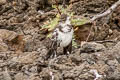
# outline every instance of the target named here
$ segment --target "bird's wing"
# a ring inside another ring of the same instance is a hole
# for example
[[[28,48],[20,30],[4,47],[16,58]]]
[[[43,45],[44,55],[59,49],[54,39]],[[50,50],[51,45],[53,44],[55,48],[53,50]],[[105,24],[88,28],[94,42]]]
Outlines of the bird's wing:
[[[54,55],[56,51],[57,54],[57,46],[58,42],[57,44],[57,39],[58,33],[57,35],[57,30],[55,29],[52,35],[51,42],[51,44],[50,44],[48,52],[46,56],[46,59],[50,58],[53,53]]]
[[[51,56],[55,54],[56,51],[57,53],[57,42],[56,41],[52,41],[50,47],[49,45],[49,49],[46,56],[46,60],[50,58]]]

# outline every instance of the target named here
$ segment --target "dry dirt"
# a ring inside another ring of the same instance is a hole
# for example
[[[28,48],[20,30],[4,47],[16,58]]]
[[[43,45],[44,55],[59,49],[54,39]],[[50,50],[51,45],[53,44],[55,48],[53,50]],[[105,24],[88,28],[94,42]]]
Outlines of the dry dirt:
[[[42,25],[48,20],[53,18],[57,15],[57,10],[52,8],[52,4],[56,4],[50,0],[0,0],[0,80],[120,80],[120,25],[120,7],[118,7],[116,11],[109,15],[96,21],[96,25],[94,25],[94,29],[92,31],[93,34],[90,37],[90,42],[84,43],[80,41],[85,40],[86,40],[87,35],[88,37],[90,27],[92,26],[91,24],[86,26],[85,24],[81,29],[77,29],[81,31],[74,32],[77,37],[78,42],[81,42],[82,47],[74,48],[73,46],[73,49],[72,54],[67,55],[59,54],[56,58],[47,60],[44,60],[46,54],[48,50],[47,48],[49,43],[50,43],[48,38],[46,38],[47,30],[41,30]],[[65,4],[69,5],[71,12],[75,12],[75,16],[82,16],[91,18],[92,16],[105,11],[107,9],[115,2],[118,0],[65,0],[68,2]],[[62,0],[57,0],[60,6],[61,3],[62,5]]]

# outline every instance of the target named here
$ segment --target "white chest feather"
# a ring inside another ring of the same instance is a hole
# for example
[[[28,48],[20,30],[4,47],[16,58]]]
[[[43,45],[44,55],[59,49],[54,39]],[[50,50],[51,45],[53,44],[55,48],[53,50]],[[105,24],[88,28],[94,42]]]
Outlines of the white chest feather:
[[[59,41],[60,41],[60,47],[65,47],[69,45],[71,43],[73,34],[73,28],[70,27],[71,26],[70,21],[69,18],[70,20],[69,16],[66,21],[64,22],[66,23],[59,23],[60,26],[58,27],[61,27],[62,31],[59,30],[59,28],[56,28],[53,34],[53,36],[57,36],[53,38],[55,39],[54,40],[58,39],[56,40]],[[69,25],[70,25],[70,26],[69,26]]]
[[[58,31],[58,40],[62,41],[60,43],[61,48],[62,47],[65,47],[69,45],[72,40],[73,30],[73,29],[69,32],[65,33]]]

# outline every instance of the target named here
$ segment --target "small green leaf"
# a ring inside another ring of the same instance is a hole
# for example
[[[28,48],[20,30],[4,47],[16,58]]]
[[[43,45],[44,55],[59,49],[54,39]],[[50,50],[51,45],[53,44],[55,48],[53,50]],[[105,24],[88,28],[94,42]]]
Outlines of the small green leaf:
[[[56,8],[56,5],[52,5],[52,8]]]
[[[88,19],[84,18],[82,19],[72,19],[71,21],[72,25],[79,26],[84,24],[88,22]]]
[[[49,38],[53,37],[52,36],[52,33],[51,33],[46,36]]]
[[[76,48],[78,48],[78,44],[76,43],[74,39],[72,41],[72,46]]]
[[[59,18],[58,17],[54,18],[53,21],[52,19],[50,23],[49,21],[49,23],[42,26],[42,28],[48,28],[49,31],[53,30],[57,24],[59,20]]]

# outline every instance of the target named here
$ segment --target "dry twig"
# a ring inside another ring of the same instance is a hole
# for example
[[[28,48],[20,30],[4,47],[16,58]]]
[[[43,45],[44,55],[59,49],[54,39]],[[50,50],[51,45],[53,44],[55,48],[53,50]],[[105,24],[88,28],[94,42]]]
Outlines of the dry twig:
[[[56,4],[56,8],[57,8],[59,14],[61,15],[60,9],[59,9],[57,0],[55,0]]]
[[[90,29],[89,33],[87,37],[86,42],[88,42],[89,38],[90,38],[93,27],[97,24],[96,23],[94,20],[93,23]]]
[[[92,42],[101,43],[108,43],[106,42],[113,43],[117,43],[117,40],[104,40],[102,41],[94,41]]]
[[[119,6],[120,6],[120,0],[118,1],[109,8],[108,10],[101,14],[99,14],[95,16],[90,20],[91,22],[95,21],[95,20],[100,18],[106,16],[112,12]]]
[[[108,15],[114,11],[119,5],[120,7],[120,0],[118,1],[109,8],[108,10],[101,14],[99,14],[95,16],[91,19],[90,18],[90,22],[94,23],[95,20]],[[88,38],[87,36],[86,42],[87,42],[91,34],[91,29],[92,31],[93,26],[92,26],[89,33]],[[88,21],[86,24],[89,23]]]

